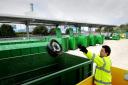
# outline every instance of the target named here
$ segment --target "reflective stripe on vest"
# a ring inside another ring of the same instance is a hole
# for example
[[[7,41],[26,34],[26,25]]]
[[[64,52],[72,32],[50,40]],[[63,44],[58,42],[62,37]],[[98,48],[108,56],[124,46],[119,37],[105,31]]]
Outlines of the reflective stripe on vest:
[[[111,71],[109,71],[101,67],[96,66],[96,70],[97,69],[104,71],[108,73],[111,73]]]
[[[102,67],[100,67],[96,66],[96,68],[105,72],[110,73],[112,72],[105,69],[106,63],[104,59],[103,57],[103,59],[104,63]]]
[[[93,53],[92,60],[93,62],[96,55],[95,54],[95,53]]]
[[[111,84],[111,82],[104,82],[100,80],[95,79],[95,81],[99,83],[107,85],[105,84]]]

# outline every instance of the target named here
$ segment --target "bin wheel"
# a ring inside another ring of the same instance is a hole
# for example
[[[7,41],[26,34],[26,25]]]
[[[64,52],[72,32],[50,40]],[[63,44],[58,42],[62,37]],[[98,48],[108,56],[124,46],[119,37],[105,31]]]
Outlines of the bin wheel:
[[[53,38],[47,46],[48,53],[52,56],[57,56],[61,54],[62,52],[62,47],[59,43],[59,42],[54,39]]]

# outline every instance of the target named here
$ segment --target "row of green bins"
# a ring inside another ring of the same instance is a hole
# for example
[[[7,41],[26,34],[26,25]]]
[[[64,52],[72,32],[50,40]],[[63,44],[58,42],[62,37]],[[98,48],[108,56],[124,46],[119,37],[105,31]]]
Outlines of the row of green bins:
[[[81,35],[77,36],[67,37],[64,37],[66,38],[62,37],[62,46],[64,49],[64,51],[68,51],[68,49],[73,50],[77,49],[78,45],[81,45],[87,47],[88,45],[87,36]]]
[[[126,32],[126,39],[128,39],[128,32]]]
[[[54,57],[50,56],[46,51],[45,53],[41,52],[43,53],[25,55],[19,57],[7,59],[0,60],[0,67],[3,69],[0,69],[0,85],[74,85],[81,81],[82,80],[88,77],[92,74],[92,61],[91,61],[88,59],[77,56],[72,55],[65,53],[62,54],[57,57]]]
[[[97,44],[103,44],[105,38],[104,35],[96,34],[98,35],[89,34],[88,37],[88,44],[91,46],[95,46]]]
[[[61,42],[59,43],[62,43],[63,50],[64,52],[69,50],[67,49],[73,50],[77,49],[77,37],[79,36],[74,36],[73,31],[73,29],[71,28],[69,28],[69,37],[66,37],[62,36],[60,28],[56,28],[56,34],[57,38],[54,39],[61,38]],[[51,37],[51,39],[52,39],[52,38]]]

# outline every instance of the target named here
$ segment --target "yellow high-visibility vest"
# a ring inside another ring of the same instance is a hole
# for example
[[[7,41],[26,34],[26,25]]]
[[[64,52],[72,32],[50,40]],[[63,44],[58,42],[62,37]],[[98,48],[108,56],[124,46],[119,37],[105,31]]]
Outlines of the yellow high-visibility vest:
[[[87,55],[85,52],[84,54],[90,59],[97,64],[94,78],[94,81],[96,85],[112,85],[112,81],[111,68],[111,60],[109,56],[101,58],[100,56],[92,53],[93,52],[88,51]]]

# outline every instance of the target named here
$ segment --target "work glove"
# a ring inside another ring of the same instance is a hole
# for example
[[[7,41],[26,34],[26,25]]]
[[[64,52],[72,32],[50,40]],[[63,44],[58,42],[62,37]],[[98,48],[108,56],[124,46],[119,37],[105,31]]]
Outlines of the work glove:
[[[81,51],[87,54],[88,50],[86,49],[87,48],[81,45],[78,45],[78,47],[80,50]]]

